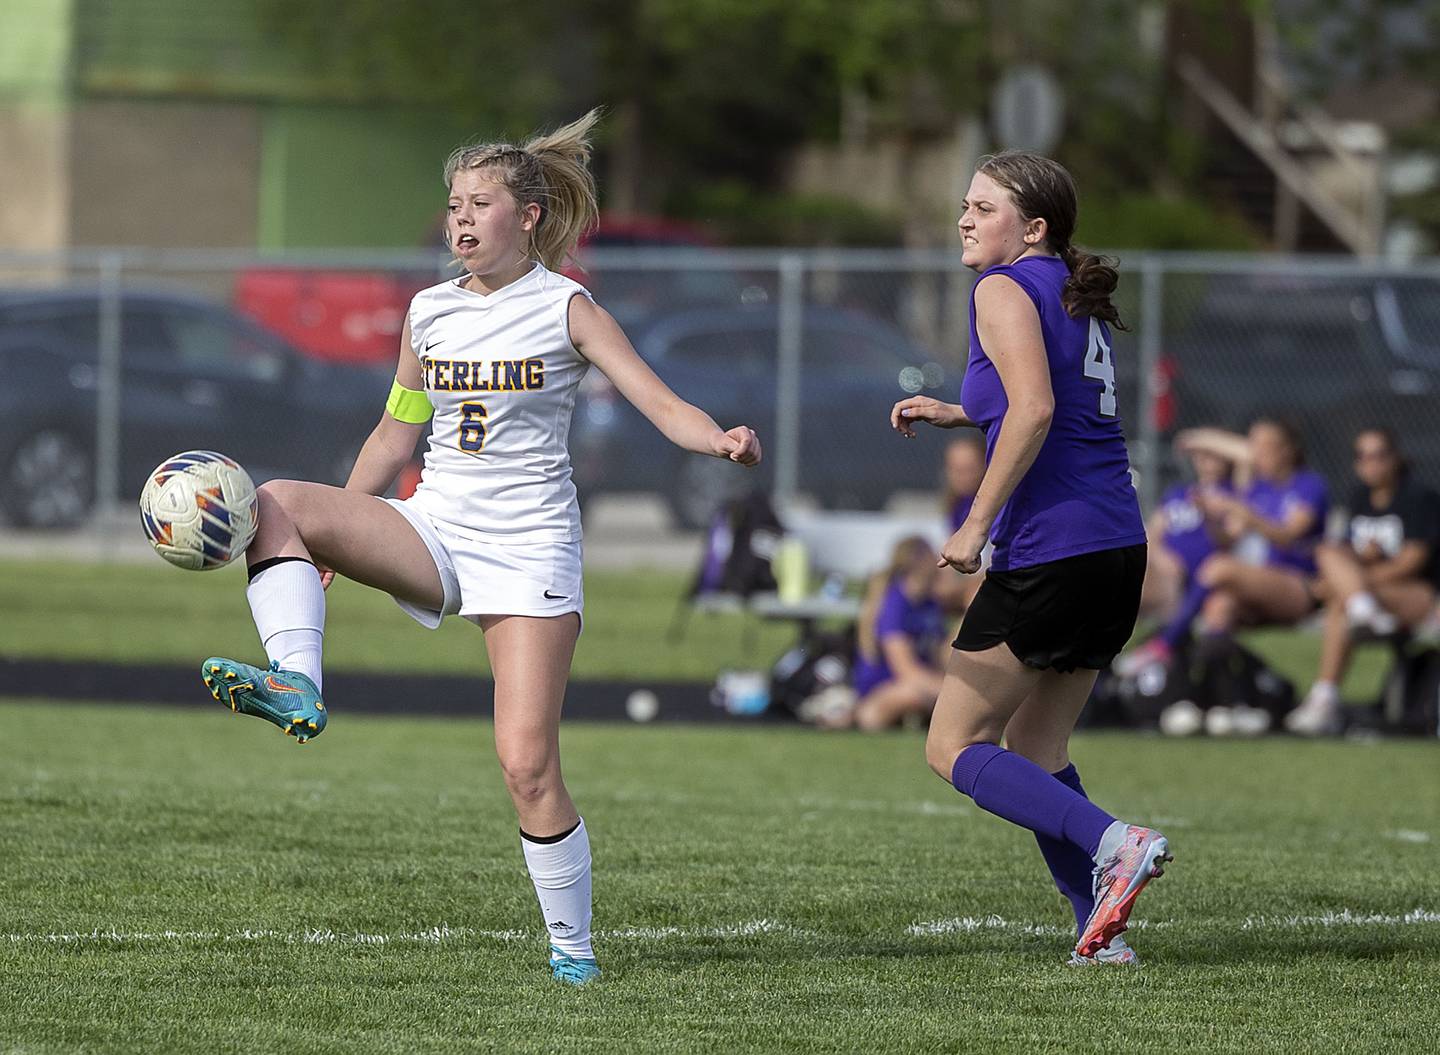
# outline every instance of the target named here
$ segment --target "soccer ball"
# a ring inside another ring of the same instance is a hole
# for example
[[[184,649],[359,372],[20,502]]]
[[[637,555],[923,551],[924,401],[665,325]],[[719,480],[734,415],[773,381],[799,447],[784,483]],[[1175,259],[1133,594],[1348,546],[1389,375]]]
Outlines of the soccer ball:
[[[210,570],[224,566],[242,554],[256,534],[258,507],[254,484],[244,469],[235,461],[217,452],[197,450],[179,453],[161,463],[149,476],[140,496],[141,527],[160,556],[175,566],[189,570]]]

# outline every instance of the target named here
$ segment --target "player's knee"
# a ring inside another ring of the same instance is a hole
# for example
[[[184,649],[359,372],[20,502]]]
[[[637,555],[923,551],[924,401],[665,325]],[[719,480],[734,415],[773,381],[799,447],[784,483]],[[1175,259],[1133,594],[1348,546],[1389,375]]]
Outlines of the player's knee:
[[[258,499],[263,510],[267,507],[280,509],[293,518],[301,507],[303,500],[304,483],[300,481],[278,479],[267,481],[259,485],[256,490]]]
[[[559,781],[558,772],[548,751],[519,748],[500,751],[500,760],[504,781],[513,801],[518,803],[533,802],[540,800],[553,790]]]
[[[926,763],[940,778],[950,781],[956,761],[963,750],[972,744],[967,740],[950,736],[937,735],[932,727],[931,733],[927,737],[925,748]]]

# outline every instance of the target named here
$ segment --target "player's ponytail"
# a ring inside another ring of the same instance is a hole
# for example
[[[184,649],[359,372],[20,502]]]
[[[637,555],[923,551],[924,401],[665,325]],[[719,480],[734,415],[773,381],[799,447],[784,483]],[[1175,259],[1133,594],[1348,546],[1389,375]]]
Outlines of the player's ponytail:
[[[598,107],[575,121],[549,133],[533,137],[521,147],[506,143],[474,144],[455,150],[445,162],[444,178],[447,188],[452,186],[457,171],[486,168],[488,177],[508,188],[520,209],[532,203],[540,205],[540,215],[531,235],[530,255],[552,271],[564,266],[581,237],[594,227],[598,216],[595,183],[588,167],[591,154],[589,135],[601,116]]]
[[[1071,272],[1062,290],[1062,305],[1072,318],[1095,317],[1120,330],[1127,329],[1111,299],[1118,283],[1118,269],[1113,259],[1086,252],[1068,243],[1057,251]]]
[[[1047,247],[1064,261],[1071,273],[1062,290],[1062,305],[1072,318],[1093,316],[1118,329],[1127,329],[1111,299],[1118,282],[1117,261],[1083,251],[1072,244],[1078,211],[1078,194],[1073,177],[1061,164],[1040,155],[1022,151],[1008,151],[982,159],[979,170],[1008,191],[1013,202],[1025,220],[1045,219]]]
[[[533,238],[535,254],[547,268],[556,269],[571,255],[581,237],[594,228],[598,214],[595,182],[588,166],[591,155],[590,133],[599,120],[601,112],[598,107],[577,120],[547,134],[534,137],[523,146],[524,152],[537,160],[545,191],[541,218]]]

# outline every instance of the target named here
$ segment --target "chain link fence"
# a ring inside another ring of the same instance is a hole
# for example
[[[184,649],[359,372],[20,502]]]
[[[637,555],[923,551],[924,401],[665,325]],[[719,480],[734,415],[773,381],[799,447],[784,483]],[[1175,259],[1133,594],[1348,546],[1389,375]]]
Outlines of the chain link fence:
[[[276,258],[226,252],[101,250],[53,254],[0,254],[0,505],[6,531],[69,529],[133,502],[149,469],[177,449],[212,447],[238,458],[258,480],[284,475],[340,483],[384,404],[406,306],[414,292],[454,274],[445,255],[328,253]],[[767,462],[755,476],[672,448],[595,370],[587,377],[574,413],[570,445],[581,497],[638,492],[662,499],[677,526],[695,528],[737,487],[761,485],[785,504],[867,509],[938,493],[943,441],[903,442],[888,428],[888,408],[908,393],[957,400],[968,344],[968,300],[973,278],[953,252],[604,249],[587,251],[582,279],[621,323],[644,358],[679,394],[710,411],[723,426],[751,423],[766,442]],[[1118,300],[1130,332],[1115,334],[1116,381],[1138,487],[1147,507],[1179,469],[1169,450],[1174,431],[1199,424],[1241,428],[1260,413],[1293,421],[1306,443],[1310,462],[1343,494],[1350,482],[1349,443],[1356,429],[1374,422],[1392,427],[1420,476],[1440,483],[1440,261],[1397,269],[1351,260],[1126,254]]]

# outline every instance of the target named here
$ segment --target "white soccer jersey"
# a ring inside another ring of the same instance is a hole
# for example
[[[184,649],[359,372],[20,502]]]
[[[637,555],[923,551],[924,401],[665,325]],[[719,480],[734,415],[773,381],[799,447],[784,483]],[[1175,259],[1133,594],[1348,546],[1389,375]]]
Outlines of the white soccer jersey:
[[[578,386],[589,365],[569,340],[568,305],[574,294],[590,296],[583,286],[536,263],[527,275],[487,296],[471,292],[454,279],[423,290],[412,299],[409,312],[413,348],[422,365],[425,391],[435,410],[421,480],[410,503],[460,535],[498,542],[578,541],[582,533],[568,450],[568,435]]]

